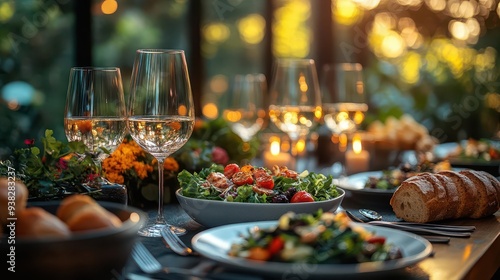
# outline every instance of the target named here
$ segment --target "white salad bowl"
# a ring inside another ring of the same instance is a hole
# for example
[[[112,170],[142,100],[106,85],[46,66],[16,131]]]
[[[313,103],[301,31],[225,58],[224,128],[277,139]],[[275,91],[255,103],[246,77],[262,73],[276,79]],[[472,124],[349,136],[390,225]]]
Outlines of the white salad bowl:
[[[344,197],[345,193],[343,189],[337,187],[339,195],[333,199],[314,202],[288,203],[259,203],[233,202],[210,200],[187,197],[182,195],[182,189],[176,190],[176,196],[180,205],[193,220],[206,227],[214,227],[222,225],[245,222],[264,221],[277,220],[284,214],[288,212],[303,213],[307,213],[311,214],[316,212],[321,209],[324,212],[330,211],[333,212],[339,207]]]

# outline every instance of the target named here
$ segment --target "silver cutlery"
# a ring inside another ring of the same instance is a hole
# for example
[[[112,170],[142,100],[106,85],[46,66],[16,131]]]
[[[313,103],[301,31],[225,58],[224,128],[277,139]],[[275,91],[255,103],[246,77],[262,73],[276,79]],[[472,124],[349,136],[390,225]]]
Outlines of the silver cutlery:
[[[180,255],[186,256],[187,255],[198,255],[198,253],[194,251],[189,247],[173,232],[172,232],[168,226],[161,228],[161,235],[164,240],[170,248],[172,250],[176,253]]]
[[[214,266],[214,264],[205,262],[201,262],[194,267],[189,269],[185,268],[171,267],[166,267],[161,264],[158,261],[141,242],[137,242],[133,248],[132,253],[132,257],[142,271],[149,274],[161,273],[170,274],[168,273],[181,274],[187,276],[192,276],[189,278],[194,280],[203,278],[207,275],[204,271]]]
[[[471,232],[456,232],[442,231],[425,228],[421,228],[414,226],[396,224],[400,222],[393,222],[373,221],[367,222],[358,218],[350,212],[348,210],[342,209],[351,219],[356,222],[388,227],[389,227],[421,235],[423,237],[432,243],[442,243],[446,244],[450,242],[450,237],[470,237]],[[425,236],[427,235],[433,235],[431,236]],[[435,236],[440,235],[442,236]]]

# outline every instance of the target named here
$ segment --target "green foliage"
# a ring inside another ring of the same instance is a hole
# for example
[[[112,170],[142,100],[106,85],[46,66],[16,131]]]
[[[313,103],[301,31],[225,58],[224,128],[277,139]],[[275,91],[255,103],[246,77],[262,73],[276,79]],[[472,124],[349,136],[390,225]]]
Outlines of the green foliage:
[[[45,130],[45,136],[41,138],[41,142],[42,150],[34,145],[35,140],[25,140],[27,147],[16,149],[12,155],[6,161],[0,161],[0,176],[7,176],[8,169],[15,170],[16,178],[22,181],[28,187],[30,198],[48,199],[61,197],[71,192],[86,193],[91,193],[99,191],[90,186],[98,177],[96,174],[96,167],[90,156],[86,156],[86,146],[81,142],[62,142],[53,137],[53,130]]]

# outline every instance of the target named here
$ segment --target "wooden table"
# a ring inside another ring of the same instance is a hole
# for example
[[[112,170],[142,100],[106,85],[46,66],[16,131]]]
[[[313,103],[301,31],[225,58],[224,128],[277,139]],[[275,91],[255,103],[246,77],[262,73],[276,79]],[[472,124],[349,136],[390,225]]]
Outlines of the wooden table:
[[[450,221],[442,224],[465,225],[473,225],[477,228],[470,238],[451,238],[450,244],[433,244],[434,254],[416,265],[408,267],[391,275],[390,279],[429,279],[434,280],[491,279],[500,266],[500,210],[493,216],[481,219],[466,219]],[[182,240],[189,244],[192,236],[206,228],[195,222],[176,204],[166,205],[165,216],[168,222],[186,227],[189,233],[180,237]],[[186,262],[186,257],[178,256],[165,246],[160,238],[150,238],[140,237],[140,239],[161,262],[167,262],[172,267]],[[144,275],[131,259],[123,272],[127,279],[135,279],[131,273]],[[391,210],[382,208],[377,210],[388,220],[395,219]],[[244,275],[258,275],[259,279],[274,279],[271,277],[246,271],[235,271]],[[347,198],[341,205],[348,210],[357,205]],[[190,262],[199,262],[202,257],[188,257]],[[153,210],[148,212],[152,216],[157,212]],[[296,277],[292,279],[307,279]],[[387,276],[381,279],[387,280]]]

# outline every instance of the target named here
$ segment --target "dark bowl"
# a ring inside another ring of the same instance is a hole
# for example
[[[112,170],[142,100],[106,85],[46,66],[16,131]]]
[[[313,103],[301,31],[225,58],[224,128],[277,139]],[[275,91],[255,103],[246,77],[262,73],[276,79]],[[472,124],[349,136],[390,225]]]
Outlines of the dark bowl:
[[[147,220],[147,215],[142,211],[133,207],[111,202],[98,202],[101,206],[118,216],[123,222],[122,227],[110,229],[101,229],[80,233],[74,233],[69,239],[53,238],[38,239],[16,238],[14,233],[8,228],[4,229],[4,235],[0,243],[2,258],[8,258],[2,262],[2,275],[1,279],[121,279],[122,270],[129,258],[133,246],[138,236],[137,232]],[[50,213],[55,213],[61,201],[42,202],[30,203],[27,207],[34,206],[42,207]],[[7,270],[14,265],[15,274]]]

